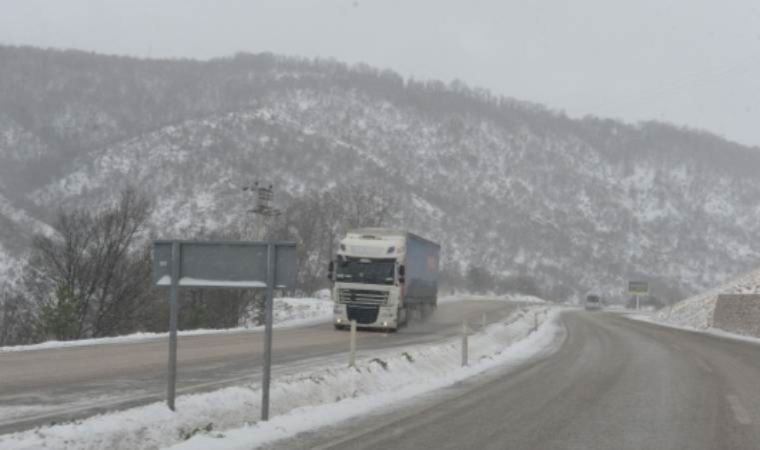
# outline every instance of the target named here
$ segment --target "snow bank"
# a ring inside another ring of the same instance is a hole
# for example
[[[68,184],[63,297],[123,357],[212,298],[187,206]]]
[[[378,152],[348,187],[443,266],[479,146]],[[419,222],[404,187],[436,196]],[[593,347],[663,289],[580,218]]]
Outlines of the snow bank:
[[[442,304],[460,301],[474,300],[481,301],[500,301],[541,304],[546,303],[546,300],[536,297],[528,295],[520,294],[494,295],[470,294],[456,294],[454,295],[438,297],[438,304]]]
[[[625,317],[634,320],[651,323],[669,328],[687,331],[704,333],[718,337],[732,339],[760,345],[760,338],[738,334],[715,328],[698,328],[691,326],[678,325],[661,321],[650,315],[640,314],[626,314]]]
[[[322,322],[332,319],[333,305],[331,300],[323,298],[276,298],[274,303],[273,314],[275,327],[280,328],[298,327]],[[134,333],[134,334],[112,337],[75,340],[77,341],[49,341],[37,344],[0,347],[0,352],[8,352],[70,347],[137,342],[152,339],[164,339],[168,338],[168,333]],[[250,326],[225,329],[201,329],[181,331],[177,334],[183,336],[236,333],[262,330],[264,326]]]
[[[189,277],[181,277],[177,285],[185,287],[225,287],[248,288],[265,288],[267,283],[260,281],[223,281],[204,279],[200,279]],[[156,286],[171,286],[171,277],[165,275],[156,282]]]
[[[760,269],[738,277],[712,290],[693,296],[674,305],[669,308],[665,308],[654,316],[654,320],[669,324],[703,330],[711,328],[713,324],[713,317],[719,294],[760,294]]]
[[[78,422],[0,436],[0,448],[33,449],[44,447],[67,449],[146,449],[176,445],[183,449],[232,448],[249,448],[319,426],[339,421],[415,395],[451,384],[500,365],[516,365],[551,346],[560,330],[555,321],[558,311],[537,314],[538,308],[516,311],[504,322],[491,325],[470,337],[470,367],[460,367],[461,350],[458,338],[440,344],[411,346],[404,349],[392,349],[360,355],[355,369],[336,364],[273,380],[271,392],[271,421],[256,423],[260,407],[260,386],[256,384],[228,388],[209,393],[180,396],[177,400],[177,412],[171,412],[161,403],[94,417]],[[536,332],[532,332],[537,319],[541,325]]]

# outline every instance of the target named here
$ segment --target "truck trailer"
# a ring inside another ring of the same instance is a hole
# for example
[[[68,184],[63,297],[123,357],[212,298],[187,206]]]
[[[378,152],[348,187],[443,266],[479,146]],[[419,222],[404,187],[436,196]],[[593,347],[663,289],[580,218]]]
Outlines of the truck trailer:
[[[424,317],[432,313],[437,304],[437,288],[438,284],[440,245],[406,231],[382,228],[363,228],[349,231],[339,244],[334,261],[330,262],[328,276],[332,283],[331,295],[334,302],[334,324],[336,329],[347,328],[354,319],[359,327],[381,329],[393,331],[406,324],[413,317]]]

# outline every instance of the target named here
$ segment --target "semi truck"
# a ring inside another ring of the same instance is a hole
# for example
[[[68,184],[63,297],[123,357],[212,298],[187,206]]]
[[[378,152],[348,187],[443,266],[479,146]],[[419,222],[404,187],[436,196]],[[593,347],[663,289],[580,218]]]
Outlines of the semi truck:
[[[335,258],[328,266],[328,278],[332,281],[331,295],[334,302],[334,325],[337,330],[347,328],[354,319],[359,327],[394,331],[406,324],[413,317],[425,317],[433,312],[437,304],[440,246],[435,243],[407,231],[383,228],[363,228],[349,231],[339,243]]]

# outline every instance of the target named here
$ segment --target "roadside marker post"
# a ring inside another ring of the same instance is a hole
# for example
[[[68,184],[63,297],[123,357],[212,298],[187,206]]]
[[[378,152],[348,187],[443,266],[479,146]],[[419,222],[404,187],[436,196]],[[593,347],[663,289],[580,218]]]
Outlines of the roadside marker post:
[[[462,331],[462,357],[461,366],[464,367],[468,365],[468,332],[466,320],[463,320]]]
[[[485,329],[487,325],[487,320],[486,315],[487,314],[483,313],[482,318],[482,329]]]
[[[356,344],[357,324],[356,320],[351,320],[350,325],[350,344],[349,363],[349,367],[355,367]]]
[[[159,240],[153,242],[153,276],[155,285],[169,288],[169,345],[167,391],[167,405],[172,411],[176,411],[177,353],[178,303],[179,289],[183,287],[204,288],[228,288],[265,289],[265,330],[262,387],[261,419],[265,421],[269,418],[269,392],[271,380],[273,329],[273,299],[274,289],[294,286],[296,279],[296,244],[291,242],[229,241],[199,241]]]

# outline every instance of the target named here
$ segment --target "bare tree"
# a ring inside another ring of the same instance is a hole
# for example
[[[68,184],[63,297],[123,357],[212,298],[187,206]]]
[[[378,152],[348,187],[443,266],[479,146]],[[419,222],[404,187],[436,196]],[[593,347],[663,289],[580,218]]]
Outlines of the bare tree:
[[[347,186],[324,192],[316,192],[294,200],[286,209],[275,226],[273,237],[296,240],[298,247],[299,284],[304,291],[312,291],[325,285],[326,267],[333,254],[338,239],[346,230],[359,227],[382,226],[394,218],[392,214],[397,207],[391,195],[379,188],[359,185]]]
[[[34,325],[35,320],[35,310],[26,297],[6,285],[0,291],[0,325],[0,346],[30,343],[35,340],[37,330]]]
[[[117,203],[96,214],[80,209],[68,212],[60,211],[54,227],[58,234],[52,237],[37,235],[33,243],[33,255],[28,265],[25,278],[27,286],[40,308],[39,322],[45,333],[59,339],[75,339],[85,337],[104,336],[131,329],[142,308],[146,307],[151,298],[150,267],[150,255],[148,247],[138,247],[146,231],[146,223],[150,213],[150,201],[132,188],[127,188],[122,193]]]

